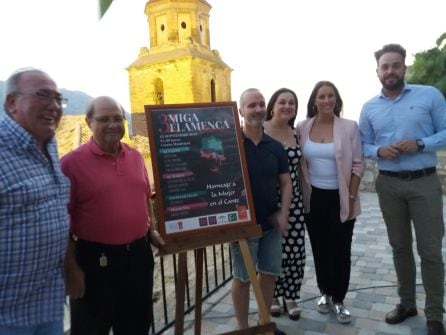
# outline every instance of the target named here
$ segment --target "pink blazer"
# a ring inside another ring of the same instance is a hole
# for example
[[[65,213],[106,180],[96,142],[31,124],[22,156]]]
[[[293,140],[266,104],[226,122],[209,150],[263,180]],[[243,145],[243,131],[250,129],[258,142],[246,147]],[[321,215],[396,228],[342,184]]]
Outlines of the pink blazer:
[[[354,174],[362,178],[365,170],[362,147],[357,123],[351,120],[335,117],[334,120],[333,132],[335,157],[338,175],[340,202],[340,218],[341,222],[345,222],[348,218],[349,206],[349,187],[351,175]],[[308,214],[310,209],[311,186],[307,164],[305,158],[301,160],[301,170],[300,177],[305,209]],[[300,122],[297,126],[299,144],[303,152],[304,147],[309,135],[315,119],[315,117]],[[359,196],[355,202],[354,217],[361,213]]]

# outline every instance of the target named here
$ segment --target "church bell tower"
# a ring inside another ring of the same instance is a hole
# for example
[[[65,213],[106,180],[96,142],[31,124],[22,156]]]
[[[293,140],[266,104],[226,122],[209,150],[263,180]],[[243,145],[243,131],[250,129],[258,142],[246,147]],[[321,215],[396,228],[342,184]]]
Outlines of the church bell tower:
[[[150,36],[150,49],[142,47],[138,57],[128,68],[131,102],[131,109],[133,134],[143,135],[147,133],[144,114],[144,105],[179,103],[231,101],[231,69],[221,59],[218,51],[210,49],[209,13],[212,7],[206,0],[150,0],[146,3],[145,12],[148,18],[148,25]]]

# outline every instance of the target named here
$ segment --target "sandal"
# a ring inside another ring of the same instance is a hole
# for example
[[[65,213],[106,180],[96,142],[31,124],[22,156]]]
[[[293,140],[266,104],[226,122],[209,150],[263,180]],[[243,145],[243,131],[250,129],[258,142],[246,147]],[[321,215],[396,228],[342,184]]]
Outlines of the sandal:
[[[343,303],[333,303],[333,310],[339,323],[344,324],[350,323],[351,321],[351,317],[350,313],[345,307]]]
[[[330,303],[331,301],[330,297],[325,294],[323,294],[319,299],[317,302],[317,309],[319,313],[326,314],[330,312],[330,307],[331,307]]]
[[[271,308],[270,311],[271,316],[276,317],[280,317],[281,313],[281,308],[279,300],[276,298],[274,298],[272,302]]]
[[[288,314],[289,318],[294,321],[298,321],[300,319],[301,309],[296,302],[297,301],[291,300],[286,300],[284,305],[285,309],[285,310]]]

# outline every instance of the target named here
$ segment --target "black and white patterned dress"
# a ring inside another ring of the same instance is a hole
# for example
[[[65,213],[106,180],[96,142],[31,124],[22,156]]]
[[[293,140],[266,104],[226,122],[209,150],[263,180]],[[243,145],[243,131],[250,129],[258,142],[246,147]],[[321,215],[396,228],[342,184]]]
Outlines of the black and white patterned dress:
[[[276,297],[284,297],[291,300],[296,300],[300,298],[300,290],[304,275],[305,259],[305,235],[304,214],[302,194],[299,180],[298,167],[299,162],[302,157],[302,153],[300,147],[298,146],[286,148],[288,157],[290,174],[292,182],[293,194],[288,222],[288,228],[287,235],[282,238],[282,274],[277,280],[274,295]]]

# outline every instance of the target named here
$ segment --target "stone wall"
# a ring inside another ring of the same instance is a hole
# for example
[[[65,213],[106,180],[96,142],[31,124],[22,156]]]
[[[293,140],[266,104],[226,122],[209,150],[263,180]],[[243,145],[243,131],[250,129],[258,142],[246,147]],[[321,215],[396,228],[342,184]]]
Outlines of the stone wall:
[[[370,160],[366,160],[366,170],[361,182],[360,190],[364,191],[375,192],[375,182],[378,171],[375,161]],[[443,192],[446,196],[446,150],[444,151],[439,151],[437,157],[438,155],[437,173],[439,177],[442,184]]]

